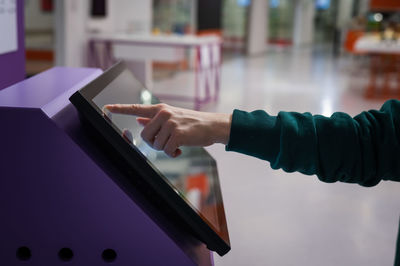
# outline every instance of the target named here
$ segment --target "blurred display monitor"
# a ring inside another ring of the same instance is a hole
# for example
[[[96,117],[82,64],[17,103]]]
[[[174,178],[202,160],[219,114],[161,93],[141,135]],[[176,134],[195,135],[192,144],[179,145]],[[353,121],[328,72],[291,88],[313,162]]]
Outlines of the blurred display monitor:
[[[107,15],[107,4],[106,0],[92,0],[91,3],[91,16],[94,17],[106,17]]]
[[[222,27],[222,23],[221,19],[222,15],[222,0],[200,0],[202,1],[198,1],[197,14],[197,26],[199,31],[204,30],[220,30]]]

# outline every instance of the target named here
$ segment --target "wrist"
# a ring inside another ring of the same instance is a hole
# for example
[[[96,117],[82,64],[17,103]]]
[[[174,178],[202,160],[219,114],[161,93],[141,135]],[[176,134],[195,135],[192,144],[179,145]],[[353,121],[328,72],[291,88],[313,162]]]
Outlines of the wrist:
[[[229,141],[230,132],[231,126],[232,115],[230,114],[218,114],[213,124],[212,129],[214,132],[213,136],[214,134],[215,140],[214,138],[214,143],[220,143],[226,145]]]

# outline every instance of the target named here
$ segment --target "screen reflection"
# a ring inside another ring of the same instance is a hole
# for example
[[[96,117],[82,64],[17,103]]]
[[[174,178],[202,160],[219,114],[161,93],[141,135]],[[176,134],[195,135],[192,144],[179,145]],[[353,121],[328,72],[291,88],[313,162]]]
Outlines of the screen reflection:
[[[174,159],[169,157],[163,152],[154,150],[144,142],[140,136],[142,128],[136,121],[136,117],[128,115],[116,114],[105,112],[104,116],[120,130],[122,135],[129,143],[137,148],[150,162],[154,168],[160,172],[165,180],[189,205],[212,225],[216,230],[220,231],[217,207],[222,206],[221,199],[218,198],[216,189],[218,180],[215,160],[204,151],[204,149],[195,147],[181,147],[182,155]],[[105,105],[118,103],[125,104],[139,103],[144,104],[154,104],[159,102],[155,97],[138,82],[128,70],[124,71],[92,100],[101,111]]]

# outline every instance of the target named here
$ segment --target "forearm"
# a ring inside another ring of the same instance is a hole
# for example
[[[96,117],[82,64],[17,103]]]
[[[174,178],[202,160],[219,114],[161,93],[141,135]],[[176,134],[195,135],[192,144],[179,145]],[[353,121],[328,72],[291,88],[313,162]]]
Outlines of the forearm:
[[[381,180],[400,180],[400,153],[398,132],[400,132],[400,103],[392,101],[385,104],[380,111],[365,112],[353,118],[343,113],[336,113],[329,118],[321,116],[313,116],[308,113],[302,114],[290,112],[281,112],[276,116],[271,116],[263,111],[257,111],[250,113],[235,110],[232,120],[232,127],[229,142],[225,149],[248,154],[270,162],[273,169],[281,168],[288,172],[298,171],[308,175],[316,174],[322,181],[329,182],[341,181],[343,182],[358,183],[365,186],[371,186],[376,184]]]

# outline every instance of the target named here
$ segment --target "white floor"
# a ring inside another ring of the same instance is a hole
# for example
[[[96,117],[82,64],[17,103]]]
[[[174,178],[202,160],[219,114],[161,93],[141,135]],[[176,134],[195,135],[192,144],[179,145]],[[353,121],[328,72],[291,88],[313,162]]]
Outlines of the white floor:
[[[341,183],[329,184],[322,183],[314,176],[307,176],[297,173],[288,174],[280,170],[272,170],[267,162],[232,152],[225,152],[223,145],[215,145],[208,148],[218,163],[225,208],[231,240],[232,250],[222,258],[215,254],[215,262],[216,266],[253,265],[348,265],[379,266],[393,264],[400,211],[400,183],[382,182],[374,188],[364,188],[358,185]],[[247,110],[263,109],[274,115],[281,110],[307,112],[329,115],[336,111],[343,111],[354,115],[366,109],[379,108],[383,100],[372,101],[364,99],[362,94],[367,78],[367,70],[348,58],[332,59],[328,52],[304,50],[281,52],[271,52],[262,56],[250,58],[239,57],[227,60],[223,63],[221,98],[217,105],[210,105],[205,109],[221,112],[231,112],[235,108]],[[155,90],[162,90],[163,85],[161,81],[155,86]],[[179,75],[169,81],[178,85]]]

